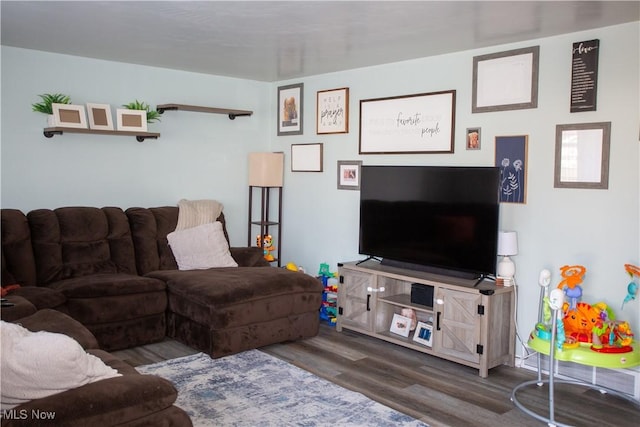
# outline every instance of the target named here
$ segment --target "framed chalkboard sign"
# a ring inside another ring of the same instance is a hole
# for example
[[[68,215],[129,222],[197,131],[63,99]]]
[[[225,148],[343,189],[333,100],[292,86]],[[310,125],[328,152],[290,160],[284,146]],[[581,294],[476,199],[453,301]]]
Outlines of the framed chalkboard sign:
[[[359,153],[364,154],[438,153],[454,153],[455,106],[456,90],[383,98],[360,100],[360,130]]]
[[[599,56],[599,39],[592,40],[573,43],[572,56],[572,66],[571,99],[570,112],[596,111],[597,103],[598,60]]]

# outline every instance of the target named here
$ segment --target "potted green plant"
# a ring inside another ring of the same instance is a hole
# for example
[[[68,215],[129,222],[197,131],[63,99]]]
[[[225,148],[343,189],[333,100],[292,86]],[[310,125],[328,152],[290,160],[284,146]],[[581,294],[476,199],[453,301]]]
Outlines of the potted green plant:
[[[37,112],[43,113],[48,115],[48,125],[52,127],[54,122],[53,117],[53,109],[52,105],[55,103],[62,104],[71,104],[70,96],[58,93],[53,94],[42,94],[38,95],[42,101],[37,103],[32,104],[32,111]]]
[[[122,106],[128,109],[133,110],[142,110],[146,111],[147,119],[147,123],[151,123],[155,121],[160,121],[160,113],[155,110],[151,110],[150,106],[146,103],[136,100],[127,104],[123,104]]]

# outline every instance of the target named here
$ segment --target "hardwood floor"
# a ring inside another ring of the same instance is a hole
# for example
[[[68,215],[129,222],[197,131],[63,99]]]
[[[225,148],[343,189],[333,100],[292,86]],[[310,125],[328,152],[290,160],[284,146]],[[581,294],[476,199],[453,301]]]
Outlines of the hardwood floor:
[[[476,370],[349,331],[336,332],[334,328],[322,324],[319,335],[311,339],[268,346],[259,350],[284,360],[344,387],[364,394],[385,405],[412,416],[434,427],[443,426],[539,426],[547,424],[524,414],[510,400],[511,390],[521,382],[536,379],[536,373],[527,370],[502,366],[490,370],[488,379],[480,378]],[[640,407],[625,400],[584,387],[564,384],[555,384],[555,422],[579,426],[636,426],[640,424]],[[173,340],[168,339],[159,343],[113,353],[135,367],[198,352]],[[538,387],[534,385],[518,392],[519,400],[539,414],[548,415],[547,386]]]

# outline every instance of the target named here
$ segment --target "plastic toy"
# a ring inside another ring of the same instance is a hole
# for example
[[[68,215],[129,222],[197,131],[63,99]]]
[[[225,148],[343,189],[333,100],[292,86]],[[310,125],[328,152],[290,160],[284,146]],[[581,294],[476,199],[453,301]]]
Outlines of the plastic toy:
[[[294,263],[292,262],[288,262],[285,267],[286,269],[291,271],[298,272],[299,270],[298,266]]]
[[[582,295],[582,288],[580,285],[586,272],[586,268],[581,265],[576,265],[570,266],[566,265],[560,268],[563,279],[558,285],[558,289],[562,289],[570,302],[569,306],[569,310],[575,310]]]
[[[595,326],[598,326],[598,322],[601,322],[598,311],[594,307],[587,303],[579,302],[573,310],[569,309],[566,312],[563,319],[566,335],[574,339],[579,342],[591,343],[593,339],[592,331]]]
[[[273,239],[271,235],[267,234],[262,237],[259,235],[256,236],[256,242],[258,247],[263,247],[264,259],[270,262],[275,261],[275,257],[270,253],[276,250],[275,246],[273,246]]]
[[[338,273],[337,272],[331,273],[329,267],[330,266],[326,263],[322,263],[321,265],[320,263],[320,268],[318,274],[321,279],[324,286],[328,286],[328,282],[329,278],[333,278],[338,277]]]
[[[638,292],[638,285],[635,281],[635,277],[640,277],[640,267],[635,266],[630,264],[626,264],[624,265],[626,272],[631,276],[631,282],[627,286],[627,290],[628,294],[624,299],[622,305],[623,310],[625,303],[636,299],[636,296]]]

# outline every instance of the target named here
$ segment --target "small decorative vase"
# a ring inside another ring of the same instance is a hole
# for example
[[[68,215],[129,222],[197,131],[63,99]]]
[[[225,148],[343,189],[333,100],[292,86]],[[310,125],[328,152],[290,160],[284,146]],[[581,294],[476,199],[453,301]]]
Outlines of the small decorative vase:
[[[55,119],[53,114],[48,114],[47,117],[47,126],[50,127],[54,127],[55,125]]]
[[[401,311],[401,315],[405,317],[407,317],[411,319],[410,331],[416,330],[415,329],[417,325],[417,318],[416,313],[413,309],[407,308],[403,308]]]

